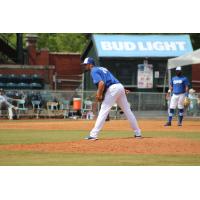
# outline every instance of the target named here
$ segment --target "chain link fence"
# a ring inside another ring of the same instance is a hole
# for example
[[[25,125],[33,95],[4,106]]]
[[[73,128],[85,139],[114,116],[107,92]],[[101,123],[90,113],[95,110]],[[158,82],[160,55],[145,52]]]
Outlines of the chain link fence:
[[[75,119],[79,118],[88,119],[87,113],[91,113],[90,119],[94,119],[98,114],[100,108],[100,104],[95,101],[95,97],[96,91],[86,91],[82,92],[81,90],[71,91],[64,91],[36,90],[32,91],[28,90],[12,91],[11,90],[6,92],[6,96],[15,100],[10,99],[9,102],[20,109],[16,110],[18,111],[13,110],[13,115],[16,118],[70,118]],[[137,117],[156,118],[162,117],[166,117],[167,115],[168,106],[165,93],[130,92],[127,96],[131,109]],[[196,94],[197,99],[191,99],[190,107],[187,108],[185,114],[189,116],[200,116],[200,101],[198,98],[200,94]],[[110,111],[110,116],[116,119],[120,119],[125,118],[123,113],[119,107],[115,107]],[[5,104],[1,103],[0,118],[8,118],[8,109]],[[79,99],[79,107],[77,108],[74,107],[74,98]],[[91,102],[90,107],[87,107],[86,102]],[[20,101],[21,98],[24,101]]]

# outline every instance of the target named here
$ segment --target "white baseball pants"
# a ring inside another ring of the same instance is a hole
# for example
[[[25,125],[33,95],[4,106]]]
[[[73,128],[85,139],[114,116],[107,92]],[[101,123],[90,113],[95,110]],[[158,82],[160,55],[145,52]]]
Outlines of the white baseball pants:
[[[8,107],[8,113],[9,119],[11,119],[12,121],[13,117],[13,108],[12,107]]]
[[[8,108],[8,117],[9,119],[13,119],[13,110],[14,106],[8,102],[6,101],[2,102],[0,102],[0,109],[2,105],[1,104],[5,103]]]
[[[98,137],[98,135],[103,126],[108,115],[110,111],[112,106],[116,103],[117,103],[124,113],[129,121],[132,128],[135,132],[135,136],[141,136],[141,131],[139,127],[136,119],[130,108],[130,106],[127,100],[127,99],[124,88],[122,84],[118,83],[119,84],[114,84],[109,87],[106,92],[105,97],[102,103],[94,128],[91,130],[90,135],[92,137]]]
[[[173,94],[171,98],[170,105],[170,109],[176,109],[176,108],[178,105],[178,109],[183,109],[184,107],[184,102],[185,94],[177,94],[179,95]]]

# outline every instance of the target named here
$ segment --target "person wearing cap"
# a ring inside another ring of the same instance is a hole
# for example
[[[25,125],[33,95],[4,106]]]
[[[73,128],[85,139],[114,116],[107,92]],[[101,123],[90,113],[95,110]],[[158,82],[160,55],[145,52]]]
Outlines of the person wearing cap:
[[[190,89],[189,90],[189,94],[188,98],[190,99],[190,104],[188,108],[188,112],[190,112],[187,114],[191,115],[196,116],[198,112],[198,98],[196,94],[195,93],[196,91],[192,88]]]
[[[171,126],[172,124],[172,119],[176,108],[178,107],[178,126],[182,126],[183,117],[184,111],[184,101],[185,97],[188,97],[189,85],[189,83],[188,78],[182,75],[182,71],[180,66],[176,68],[176,76],[172,77],[171,81],[170,82],[170,88],[169,90],[171,91],[172,95],[170,103],[170,110],[168,116],[168,120],[165,126]]]
[[[82,64],[83,68],[84,66],[84,71],[90,71],[91,76],[93,80],[93,82],[97,87],[96,100],[100,102],[102,102],[100,110],[94,127],[90,132],[89,136],[84,139],[91,140],[96,140],[98,139],[98,135],[103,126],[108,115],[111,109],[111,108],[115,103],[116,102],[125,114],[130,123],[132,128],[134,131],[134,137],[137,138],[142,138],[141,135],[141,131],[139,127],[136,119],[130,108],[126,95],[126,91],[123,86],[112,74],[109,70],[104,67],[98,66],[95,65],[95,62],[93,58],[89,57],[84,60]]]
[[[8,109],[8,116],[11,121],[13,118],[13,109],[17,110],[19,108],[17,107],[16,107],[10,103],[8,102],[11,100],[18,100],[16,99],[10,98],[5,95],[5,91],[2,89],[0,89],[0,107],[1,109],[2,105],[6,105]]]

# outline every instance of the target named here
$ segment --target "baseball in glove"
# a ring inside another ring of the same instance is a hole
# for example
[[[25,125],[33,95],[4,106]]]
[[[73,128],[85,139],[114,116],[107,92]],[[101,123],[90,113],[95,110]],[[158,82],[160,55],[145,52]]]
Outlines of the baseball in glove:
[[[185,97],[184,102],[184,107],[188,107],[190,104],[190,99],[187,97]]]

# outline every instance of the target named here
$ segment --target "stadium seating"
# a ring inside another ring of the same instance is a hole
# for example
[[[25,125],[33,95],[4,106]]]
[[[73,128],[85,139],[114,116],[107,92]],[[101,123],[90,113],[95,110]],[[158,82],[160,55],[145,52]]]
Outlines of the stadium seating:
[[[34,82],[30,84],[30,88],[33,89],[42,89],[42,85],[39,83]]]
[[[13,82],[10,82],[6,84],[6,89],[18,89],[18,84],[17,84]]]
[[[31,76],[26,74],[23,74],[19,76],[19,78],[20,82],[25,83],[31,83],[32,81],[32,80]]]
[[[41,107],[40,108],[41,101],[37,100],[33,100],[32,103],[33,109],[40,109]]]
[[[50,117],[54,116],[55,117],[59,110],[58,108],[59,104],[58,102],[47,102],[47,108],[48,116]]]
[[[25,83],[21,82],[23,83],[18,83],[18,88],[23,89],[30,89],[30,84],[26,83]]]
[[[17,101],[18,113],[18,119],[23,111],[24,114],[26,114],[26,113],[28,110],[29,109],[25,107],[25,100],[23,99],[21,99]]]
[[[63,110],[63,114],[64,118],[68,117],[69,116],[70,108],[70,102],[68,100],[62,99],[59,101],[60,110]]]
[[[93,102],[88,100],[84,101],[84,107],[82,111],[82,115],[81,118],[91,119],[90,118],[88,114],[92,112],[93,108]]]
[[[0,88],[1,88],[5,89],[6,87],[6,83],[0,82]]]
[[[0,74],[0,78],[1,82],[6,83],[8,80],[8,75],[4,74]]]
[[[9,75],[7,77],[9,82],[18,83],[19,79],[19,76],[14,74]]]
[[[36,89],[43,89],[44,87],[44,81],[41,76],[36,74],[32,75],[24,74],[19,75],[15,74],[0,74],[0,88],[11,90],[9,89],[25,89],[29,90]]]
[[[39,117],[39,115],[42,110],[41,105],[41,101],[37,100],[32,100],[34,101],[31,101],[33,109],[33,111],[36,115],[37,120]]]
[[[42,83],[42,79],[40,75],[37,74],[33,74],[31,77],[31,81],[34,83]]]

